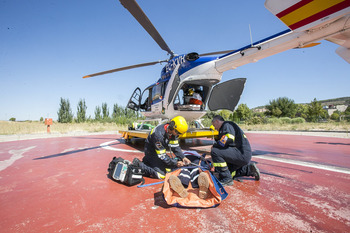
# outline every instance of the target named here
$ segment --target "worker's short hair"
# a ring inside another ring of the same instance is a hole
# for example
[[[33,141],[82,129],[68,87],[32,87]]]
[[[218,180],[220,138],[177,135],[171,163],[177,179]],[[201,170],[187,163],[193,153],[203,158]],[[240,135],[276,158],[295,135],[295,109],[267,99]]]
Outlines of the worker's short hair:
[[[175,128],[175,122],[174,121],[170,121],[169,124],[169,126],[168,126],[170,130],[174,130]]]
[[[221,121],[225,121],[223,117],[219,115],[217,115],[213,117],[212,122],[217,120]]]

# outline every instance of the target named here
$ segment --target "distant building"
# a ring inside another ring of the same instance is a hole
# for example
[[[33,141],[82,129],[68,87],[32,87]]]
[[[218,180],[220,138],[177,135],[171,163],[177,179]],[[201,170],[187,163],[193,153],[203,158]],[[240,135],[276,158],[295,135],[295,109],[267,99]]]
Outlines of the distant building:
[[[260,107],[252,109],[253,112],[258,113],[263,113],[267,111],[268,110],[264,107]]]
[[[348,105],[327,105],[323,106],[323,110],[324,109],[329,113],[327,114],[331,116],[335,111],[344,112],[345,112],[346,108],[347,110]]]

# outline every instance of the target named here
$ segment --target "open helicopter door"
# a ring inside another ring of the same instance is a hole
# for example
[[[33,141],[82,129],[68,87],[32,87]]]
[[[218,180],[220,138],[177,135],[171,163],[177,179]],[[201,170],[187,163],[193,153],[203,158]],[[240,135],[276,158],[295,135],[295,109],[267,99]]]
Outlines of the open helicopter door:
[[[127,107],[135,111],[138,111],[140,108],[141,94],[141,90],[138,86],[134,91],[128,102]]]
[[[212,88],[211,94],[209,98],[208,104],[208,108],[212,111],[215,111],[221,109],[225,109],[233,111],[240,99],[241,95],[243,91],[246,80],[246,78],[238,78],[236,79],[232,79],[222,83],[220,83],[216,85]]]

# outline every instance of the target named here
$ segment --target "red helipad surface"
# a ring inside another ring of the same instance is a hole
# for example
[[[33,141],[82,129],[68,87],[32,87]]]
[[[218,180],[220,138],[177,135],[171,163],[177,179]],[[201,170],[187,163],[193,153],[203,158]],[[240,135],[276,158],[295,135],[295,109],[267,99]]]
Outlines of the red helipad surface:
[[[113,156],[120,156],[131,161],[134,157],[143,158],[143,141],[137,141],[130,145],[126,145],[119,135],[100,135],[26,140],[0,143],[0,226],[1,232],[182,232],[188,231],[197,232],[350,232],[350,139],[319,137],[264,134],[248,134],[254,153],[253,161],[257,162],[261,172],[261,181],[256,181],[248,178],[225,189],[230,195],[218,207],[209,209],[190,209],[170,207],[165,204],[160,193],[161,184],[142,188],[122,186],[107,178],[107,167]],[[187,140],[184,148],[209,152],[211,140]],[[152,183],[159,180],[146,178],[146,183]]]

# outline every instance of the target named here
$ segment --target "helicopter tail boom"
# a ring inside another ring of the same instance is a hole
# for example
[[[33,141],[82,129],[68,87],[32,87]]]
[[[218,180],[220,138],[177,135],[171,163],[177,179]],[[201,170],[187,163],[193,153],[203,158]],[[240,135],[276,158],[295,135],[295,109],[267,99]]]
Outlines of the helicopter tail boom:
[[[220,73],[249,63],[256,62],[261,59],[294,48],[304,48],[316,45],[316,41],[325,40],[341,45],[336,52],[350,64],[350,0],[335,0],[331,1],[327,0],[265,0],[265,7],[290,28],[283,32],[222,56],[216,63],[216,68]]]

